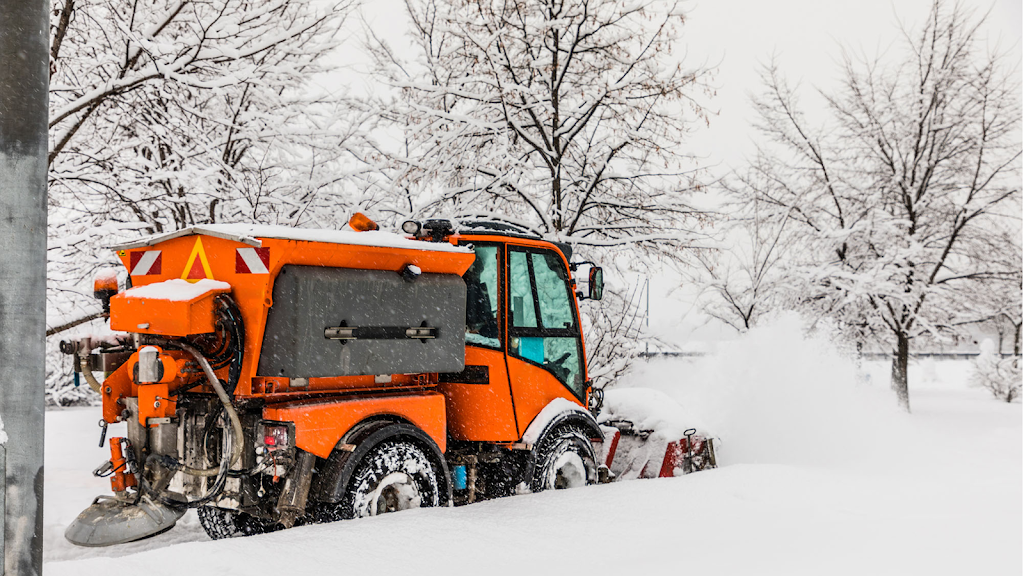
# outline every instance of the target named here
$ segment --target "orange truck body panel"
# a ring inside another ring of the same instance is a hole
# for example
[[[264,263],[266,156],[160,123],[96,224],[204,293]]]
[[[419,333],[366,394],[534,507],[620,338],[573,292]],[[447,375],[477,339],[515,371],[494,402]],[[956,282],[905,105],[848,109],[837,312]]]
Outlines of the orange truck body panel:
[[[189,300],[165,300],[131,296],[131,292],[123,292],[111,298],[111,307],[110,326],[112,330],[166,336],[175,336],[180,337],[197,334],[211,333],[215,331],[214,300],[217,295],[230,292],[227,288],[212,290]]]
[[[489,383],[441,383],[438,390],[444,394],[447,404],[449,434],[454,440],[501,442],[518,440],[521,436],[516,420],[503,352],[471,346],[466,347],[466,366],[488,366]]]
[[[525,432],[536,416],[553,400],[557,398],[563,398],[578,404],[585,405],[577,398],[551,374],[542,368],[532,365],[509,355],[507,360],[508,365],[510,385],[515,404],[516,418],[521,427],[521,434]]]
[[[119,251],[118,255],[128,270],[132,271],[133,253],[160,250],[161,269],[159,274],[131,275],[133,286],[142,286],[177,278],[192,280],[207,278],[230,283],[233,297],[239,305],[246,328],[246,343],[240,381],[235,391],[236,396],[260,396],[266,393],[252,388],[266,325],[268,311],[272,305],[273,282],[284,265],[302,265],[392,271],[398,272],[408,265],[416,265],[424,272],[463,275],[476,257],[469,252],[449,252],[260,237],[260,247],[268,253],[267,271],[262,273],[237,272],[238,249],[252,249],[253,245],[230,239],[199,234],[169,239],[147,247]],[[116,329],[134,332],[181,336],[180,329],[183,325],[195,326],[200,330],[189,334],[212,333],[214,320],[212,301],[209,307],[199,306],[200,302],[180,302],[161,300],[130,299],[123,293],[112,298],[112,318],[115,309],[127,303],[129,312],[120,317]],[[136,328],[141,324],[159,325],[166,318],[177,318],[176,332],[161,332]],[[358,388],[360,380],[344,380],[345,388]],[[227,368],[218,371],[218,376],[226,378]],[[201,320],[192,316],[196,314],[206,314]]]
[[[415,425],[429,435],[444,453],[446,446],[445,407],[444,397],[436,392],[427,391],[419,393],[382,396],[302,400],[268,406],[263,409],[264,419],[295,423],[297,447],[322,458],[327,458],[344,435],[356,424],[373,417],[396,417]]]

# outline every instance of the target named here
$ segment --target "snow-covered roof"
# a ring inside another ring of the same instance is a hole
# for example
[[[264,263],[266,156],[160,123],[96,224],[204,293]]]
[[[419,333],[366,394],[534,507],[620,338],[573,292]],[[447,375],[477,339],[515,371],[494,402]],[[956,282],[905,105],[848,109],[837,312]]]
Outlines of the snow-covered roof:
[[[469,252],[466,248],[454,246],[446,242],[431,242],[419,241],[394,233],[378,231],[357,232],[353,231],[298,228],[275,225],[237,224],[215,224],[195,226],[164,234],[153,235],[111,247],[115,250],[125,250],[150,246],[172,239],[184,236],[199,234],[236,241],[258,247],[262,245],[260,238],[319,242],[339,244],[447,252]]]

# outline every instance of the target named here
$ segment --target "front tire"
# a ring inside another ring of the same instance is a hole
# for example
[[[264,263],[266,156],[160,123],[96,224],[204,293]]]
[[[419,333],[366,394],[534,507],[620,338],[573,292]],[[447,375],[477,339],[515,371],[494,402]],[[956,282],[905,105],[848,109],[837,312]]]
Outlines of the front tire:
[[[548,433],[536,448],[536,457],[531,484],[531,491],[539,492],[544,490],[574,488],[597,483],[597,459],[593,446],[584,431],[575,426],[564,426],[556,429]]]
[[[360,518],[415,508],[440,506],[443,500],[435,466],[425,452],[416,444],[402,440],[385,440],[369,451],[356,469],[337,511],[341,519]]]

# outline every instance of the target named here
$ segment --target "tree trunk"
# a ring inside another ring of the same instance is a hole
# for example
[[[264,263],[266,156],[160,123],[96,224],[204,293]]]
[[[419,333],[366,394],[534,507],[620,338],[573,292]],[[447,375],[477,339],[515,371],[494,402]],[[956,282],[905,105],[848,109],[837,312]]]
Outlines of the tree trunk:
[[[897,335],[897,348],[892,362],[891,383],[891,387],[896,394],[900,407],[910,413],[909,395],[907,382],[909,351],[909,338],[905,333],[899,332]]]

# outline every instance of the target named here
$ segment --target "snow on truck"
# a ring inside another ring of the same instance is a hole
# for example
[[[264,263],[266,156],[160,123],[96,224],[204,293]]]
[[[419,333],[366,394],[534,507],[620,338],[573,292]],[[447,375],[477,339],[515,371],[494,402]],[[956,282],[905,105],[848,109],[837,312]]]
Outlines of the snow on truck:
[[[668,476],[715,465],[711,440],[688,430],[685,436],[649,449],[644,431],[621,419],[602,426],[596,421],[601,395],[588,380],[577,298],[601,299],[602,270],[589,262],[588,293],[577,290],[570,248],[502,223],[463,223],[457,233],[449,220],[408,221],[401,235],[378,231],[376,224],[358,213],[350,222],[353,232],[242,225],[198,226],[113,247],[129,273],[128,289],[119,292],[116,275],[97,276],[96,293],[105,306],[115,338],[62,341],[62,351],[75,356],[76,366],[102,398],[101,447],[108,423],[125,422],[127,437],[109,438],[111,458],[93,472],[110,478],[113,496],[100,496],[65,530],[68,541],[88,547],[130,542],[170,529],[188,508],[196,508],[202,526],[213,539],[261,533],[298,524],[368,516],[416,507],[457,505],[521,492],[581,486],[620,476]],[[108,373],[100,383],[92,371]]]

